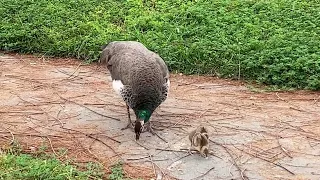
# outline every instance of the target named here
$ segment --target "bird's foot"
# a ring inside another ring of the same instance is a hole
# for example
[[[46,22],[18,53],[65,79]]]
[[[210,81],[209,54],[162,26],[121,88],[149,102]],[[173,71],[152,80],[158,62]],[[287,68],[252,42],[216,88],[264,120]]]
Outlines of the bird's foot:
[[[151,128],[151,124],[149,121],[145,127],[144,127],[142,132],[144,132],[148,131],[154,135],[156,134],[152,127]]]
[[[145,127],[144,125],[142,132],[148,131],[154,135],[155,135],[165,142],[168,143],[165,139],[156,133],[151,126],[151,124],[149,121],[146,125]]]
[[[130,122],[129,122],[126,127],[122,128],[121,129],[121,130],[125,130],[129,128],[132,128],[133,130],[133,124]]]
[[[193,149],[189,147],[188,149],[188,153],[189,155],[193,155],[192,150]]]

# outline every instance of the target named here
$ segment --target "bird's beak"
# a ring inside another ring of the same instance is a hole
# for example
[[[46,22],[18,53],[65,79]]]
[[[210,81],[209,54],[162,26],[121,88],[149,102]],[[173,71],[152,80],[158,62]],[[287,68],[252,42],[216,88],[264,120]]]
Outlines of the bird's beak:
[[[140,134],[141,133],[136,133],[136,140],[139,140]]]
[[[138,120],[137,122],[136,120],[135,128],[136,140],[139,140],[140,135],[144,127],[144,121],[142,120]]]

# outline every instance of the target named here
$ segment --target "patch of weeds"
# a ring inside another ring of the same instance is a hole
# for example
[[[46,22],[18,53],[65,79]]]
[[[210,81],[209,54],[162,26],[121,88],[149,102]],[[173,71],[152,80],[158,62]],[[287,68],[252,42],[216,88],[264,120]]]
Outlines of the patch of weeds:
[[[111,174],[109,175],[109,179],[112,180],[123,180],[124,176],[123,167],[122,168],[122,163],[118,162],[120,163],[115,164],[111,169]]]
[[[131,180],[133,179],[125,178],[124,175],[123,164],[120,162],[118,162],[118,163],[112,166],[111,170],[111,174],[109,176],[109,180]],[[142,180],[140,179],[134,179],[137,180]]]
[[[32,155],[22,154],[17,155],[11,154],[0,154],[0,179],[86,179],[90,178],[97,179],[102,179],[104,175],[102,169],[97,166],[94,168],[91,167],[86,170],[81,171],[72,165],[67,163],[63,163],[58,160],[54,158],[39,158],[31,156]]]
[[[261,93],[267,91],[265,89],[257,87],[253,85],[248,84],[248,85],[245,86],[249,89],[247,90],[249,90],[256,93]]]
[[[56,180],[63,179],[88,179],[89,177],[95,179],[102,179],[103,173],[96,173],[96,171],[89,170],[87,171],[80,171],[75,167],[69,164],[65,164],[54,158],[46,159],[36,158],[26,154],[15,155],[11,154],[0,154],[0,179],[58,179]]]
[[[1,151],[0,152],[11,154],[20,154],[22,152],[22,148],[20,143],[18,142],[20,141],[14,140],[9,144],[3,145],[0,149]]]
[[[134,40],[142,42],[150,49],[160,54],[167,63],[171,71],[177,71],[186,74],[212,74],[223,77],[237,78],[240,73],[241,79],[250,80],[269,85],[274,85],[281,88],[293,88],[319,90],[320,86],[320,13],[319,1],[279,0],[259,1],[241,0],[191,1],[187,0],[167,1],[152,1],[130,0],[125,1],[111,0],[102,1],[98,0],[87,0],[77,1],[55,0],[51,1],[41,0],[34,1],[26,0],[2,0],[0,8],[0,49],[25,53],[37,53],[49,55],[68,57],[75,57],[90,62],[98,59],[100,51],[100,46],[108,42],[118,40]]]
[[[80,166],[75,166],[76,163],[70,159],[68,161],[62,162],[53,155],[46,152],[47,148],[46,144],[44,143],[40,146],[38,150],[32,152],[32,155],[24,154],[21,145],[18,141],[14,140],[13,142],[8,145],[2,146],[0,150],[0,179],[54,179],[58,180],[67,179],[77,179],[81,180],[90,179],[102,179],[105,175],[102,167],[94,163],[88,163],[85,168],[80,168]],[[63,156],[68,151],[62,148],[57,152]]]
[[[39,148],[39,151],[44,153],[44,151],[45,153],[48,148],[47,144],[46,144],[44,140]]]
[[[105,173],[104,174],[103,167],[103,166],[99,164],[90,162],[88,164],[87,162],[86,171],[84,171],[88,174],[89,174],[94,177],[103,177]]]
[[[63,156],[67,154],[68,153],[68,149],[63,148],[59,148],[57,154],[57,155],[62,157]]]

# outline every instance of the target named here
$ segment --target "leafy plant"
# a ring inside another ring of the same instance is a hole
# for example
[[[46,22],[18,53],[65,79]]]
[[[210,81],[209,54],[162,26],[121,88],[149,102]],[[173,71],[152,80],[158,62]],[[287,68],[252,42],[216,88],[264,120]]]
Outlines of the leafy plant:
[[[86,171],[80,171],[70,164],[66,164],[62,163],[56,159],[52,158],[50,159],[46,159],[36,158],[26,154],[15,155],[9,154],[0,154],[0,179],[53,179],[57,180],[62,179],[86,179],[91,178],[98,179],[102,179],[104,173],[98,168],[93,169],[89,169]]]
[[[112,180],[123,180],[124,175],[122,165],[121,163],[118,163],[114,165],[111,170],[111,174],[109,175],[109,179]]]
[[[280,87],[320,90],[320,27],[320,6],[318,1],[278,0],[263,1],[243,0],[194,1],[180,0],[175,1],[167,0],[148,1],[136,0],[109,0],[105,1],[95,0],[84,0],[80,1],[72,0],[54,0],[50,1],[42,0],[35,1],[29,0],[0,0],[0,49],[25,53],[40,53],[48,55],[79,58],[88,61],[98,60],[101,45],[111,41],[120,40],[134,40],[142,42],[150,49],[159,53],[167,63],[170,69],[188,74],[212,74],[223,77],[234,78],[242,78]]]

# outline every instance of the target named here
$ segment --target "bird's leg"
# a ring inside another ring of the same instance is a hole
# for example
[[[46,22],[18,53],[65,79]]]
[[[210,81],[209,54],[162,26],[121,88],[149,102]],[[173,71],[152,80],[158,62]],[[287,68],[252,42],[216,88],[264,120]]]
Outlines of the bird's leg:
[[[146,127],[145,125],[146,129],[144,127],[143,132],[148,131],[154,135],[156,134],[151,126],[151,122],[149,121],[150,122],[146,123]]]
[[[149,122],[151,121],[147,122],[145,126],[143,127],[143,131],[142,132],[148,131],[154,135],[155,135],[162,140],[167,143],[168,143],[165,139],[156,133],[151,126],[151,122]]]
[[[188,148],[188,153],[191,155],[193,155],[192,150],[194,150],[194,148],[192,146]]]
[[[130,115],[130,109],[127,103],[126,105],[128,116],[128,123],[129,121],[132,125],[132,123]]]
[[[193,155],[192,150],[194,150],[193,142],[192,141],[194,140],[192,140],[188,149],[188,154]]]
[[[130,115],[130,110],[128,105],[126,104],[127,111],[128,115],[128,123],[126,127],[122,128],[122,130],[124,130],[128,128],[133,128],[133,126]]]

